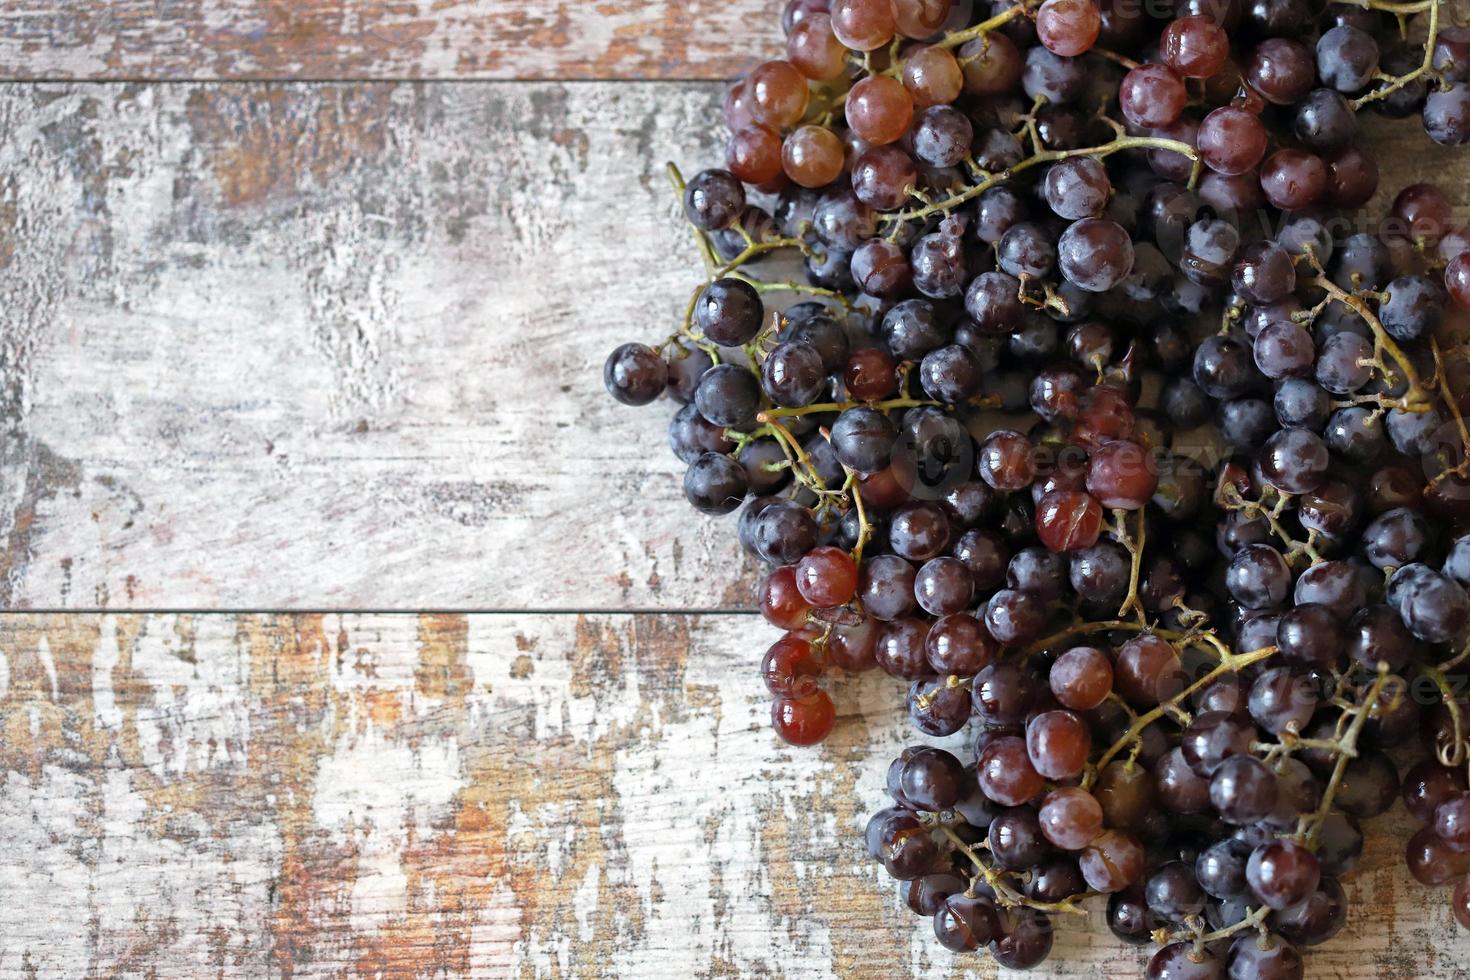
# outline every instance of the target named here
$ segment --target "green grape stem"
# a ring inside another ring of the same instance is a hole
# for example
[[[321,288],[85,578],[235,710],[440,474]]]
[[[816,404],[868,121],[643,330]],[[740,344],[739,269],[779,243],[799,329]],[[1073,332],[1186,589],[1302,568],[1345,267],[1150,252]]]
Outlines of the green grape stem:
[[[1086,916],[1087,912],[1070,898],[1059,902],[1044,902],[1029,898],[1016,891],[1003,873],[998,872],[984,861],[975,850],[961,839],[950,826],[941,823],[937,826],[959,852],[969,860],[986,883],[995,893],[1000,905],[1010,908],[1024,907],[1043,912]]]

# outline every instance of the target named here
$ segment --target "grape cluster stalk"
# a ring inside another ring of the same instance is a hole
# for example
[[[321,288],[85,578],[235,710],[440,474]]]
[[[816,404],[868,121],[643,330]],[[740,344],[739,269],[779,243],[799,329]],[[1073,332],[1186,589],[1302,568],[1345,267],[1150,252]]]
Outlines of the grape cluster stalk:
[[[1126,944],[1154,945],[1149,980],[1288,980],[1305,976],[1303,952],[1342,930],[1367,822],[1401,801],[1423,826],[1407,844],[1406,866],[1422,884],[1450,888],[1453,915],[1470,929],[1470,594],[1470,232],[1434,183],[1402,187],[1384,215],[1364,210],[1379,190],[1378,164],[1357,133],[1362,112],[1402,120],[1394,135],[1454,148],[1470,143],[1470,32],[1441,0],[787,0],[785,58],[760,64],[726,93],[727,166],[671,177],[706,270],[663,342],[622,344],[604,363],[604,385],[623,404],[678,403],[668,431],[689,503],[706,515],[732,515],[740,545],[767,568],[757,599],[764,618],[785,632],[759,661],[776,735],[795,746],[820,743],[838,722],[829,679],[876,668],[904,683],[903,710],[921,737],[888,764],[889,805],[868,820],[864,844],[944,947],[1028,969],[1050,955],[1055,925],[1105,894],[1109,929]],[[768,273],[783,252],[802,274]]]

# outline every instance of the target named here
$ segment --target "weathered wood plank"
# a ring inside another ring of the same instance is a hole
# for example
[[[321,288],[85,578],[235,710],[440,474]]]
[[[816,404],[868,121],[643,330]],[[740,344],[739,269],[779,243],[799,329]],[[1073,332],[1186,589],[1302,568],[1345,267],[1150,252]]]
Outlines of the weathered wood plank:
[[[699,271],[662,167],[666,159],[710,160],[717,85],[480,86],[10,87],[0,91],[0,243],[0,417],[6,437],[0,491],[0,607],[718,608],[747,603],[749,575],[734,552],[728,521],[700,520],[681,498],[682,467],[665,448],[669,403],[638,410],[614,404],[601,389],[601,360],[624,339],[657,340],[671,330]]]
[[[665,336],[699,272],[661,169],[665,160],[706,166],[719,158],[716,84],[483,84],[0,87],[0,542],[0,607],[315,609],[726,608],[748,604],[751,569],[740,560],[728,520],[700,519],[681,499],[681,467],[663,446],[669,403],[634,410],[613,404],[600,388],[600,362],[617,342]],[[1375,124],[1367,138],[1382,151],[1386,187],[1433,176],[1463,205],[1470,201],[1470,169],[1457,151],[1429,146],[1411,123]]]
[[[78,975],[636,977],[996,976],[991,962],[946,954],[862,853],[858,832],[868,812],[882,805],[886,758],[909,739],[890,678],[872,675],[835,685],[842,714],[833,738],[819,750],[790,750],[769,733],[767,696],[752,664],[769,631],[746,616],[70,616],[0,618],[0,835],[7,843],[5,901],[0,902],[0,977]],[[1374,823],[1366,866],[1350,880],[1354,918],[1342,937],[1311,952],[1309,976],[1383,978],[1470,976],[1470,937],[1454,926],[1445,900],[1410,881],[1398,855],[1408,831],[1401,810]],[[1111,939],[1095,912],[1061,930],[1049,977],[1138,976],[1142,958]]]
[[[485,79],[729,78],[780,42],[779,4],[764,0],[692,0],[618,0],[596,3],[539,3],[534,0],[414,0],[408,3],[350,0],[82,0],[11,0],[0,15],[0,76],[21,79]]]

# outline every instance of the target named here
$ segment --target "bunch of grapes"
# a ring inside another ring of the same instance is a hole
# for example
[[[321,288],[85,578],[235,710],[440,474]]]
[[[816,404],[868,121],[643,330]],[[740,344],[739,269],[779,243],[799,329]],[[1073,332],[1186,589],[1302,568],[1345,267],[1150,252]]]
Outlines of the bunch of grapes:
[[[1174,0],[1150,9],[1119,0],[789,0],[786,59],[761,64],[727,93],[727,167],[674,179],[708,271],[676,329],[661,345],[623,344],[605,362],[606,388],[627,405],[674,399],[669,445],[687,466],[683,492],[701,513],[734,516],[740,544],[768,568],[757,597],[764,617],[785,632],[759,663],[777,734],[798,746],[822,741],[838,716],[825,682],[836,673],[879,670],[901,681],[912,727],[951,746],[914,744],[888,767],[892,806],[871,817],[865,843],[946,948],[989,951],[1001,964],[1024,969],[1049,955],[1054,918],[1078,912],[1080,898],[1106,893],[1111,931],[1126,942],[1160,944],[1147,970],[1153,980],[1302,977],[1302,950],[1338,933],[1348,909],[1341,884],[1363,850],[1363,822],[1403,800],[1427,824],[1408,846],[1409,870],[1428,885],[1458,883],[1451,904],[1470,928],[1470,746],[1455,671],[1470,660],[1470,430],[1465,421],[1463,311],[1470,311],[1470,235],[1436,185],[1404,187],[1381,217],[1360,210],[1378,191],[1378,167],[1356,138],[1360,111],[1418,120],[1436,144],[1470,143],[1470,30],[1450,24],[1441,1]],[[799,256],[800,278],[750,274]],[[1402,781],[1386,748],[1422,757]]]

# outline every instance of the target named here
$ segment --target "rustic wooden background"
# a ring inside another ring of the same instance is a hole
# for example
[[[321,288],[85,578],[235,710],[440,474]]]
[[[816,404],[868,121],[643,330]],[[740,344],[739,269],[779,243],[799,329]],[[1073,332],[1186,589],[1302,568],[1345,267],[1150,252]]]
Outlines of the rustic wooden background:
[[[661,171],[670,158],[693,168],[717,161],[718,80],[777,50],[776,0],[611,0],[607,2],[264,0],[8,0],[1,15],[0,177],[0,631],[0,977],[160,976],[808,977],[995,976],[989,960],[945,954],[859,851],[859,827],[880,803],[883,763],[908,737],[894,682],[874,675],[838,685],[839,728],[821,750],[790,750],[772,737],[755,659],[774,634],[749,612],[754,568],[739,559],[729,522],[695,517],[679,495],[680,466],[662,447],[669,406],[623,409],[602,394],[599,364],[618,341],[664,336],[699,269]],[[1469,977],[1470,951],[1442,899],[1410,881],[1398,857],[1408,831],[1401,814],[1376,822],[1347,932],[1309,957],[1309,977]],[[1431,175],[1470,206],[1470,168],[1402,124],[1370,126],[1392,185]],[[1095,916],[1064,928],[1043,976],[1137,976],[1143,957],[1118,947]]]

